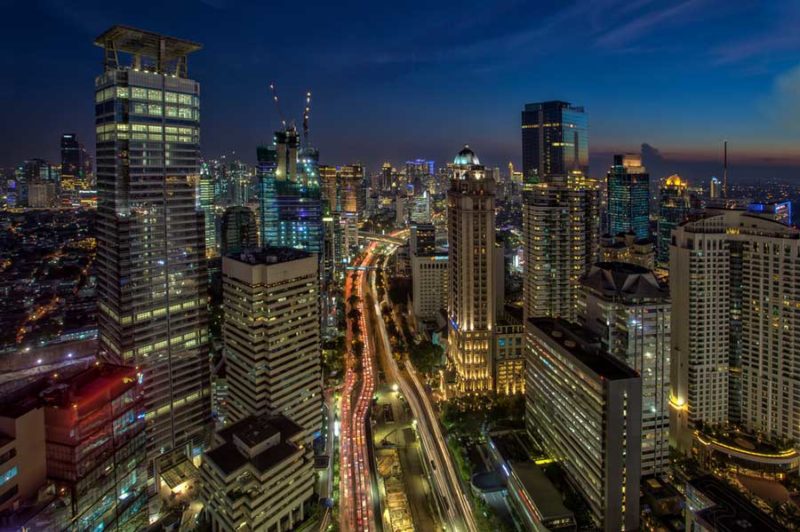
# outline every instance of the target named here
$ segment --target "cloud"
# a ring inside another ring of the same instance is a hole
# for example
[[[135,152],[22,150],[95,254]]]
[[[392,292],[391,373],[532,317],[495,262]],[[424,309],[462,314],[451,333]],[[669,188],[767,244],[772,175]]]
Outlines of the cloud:
[[[800,132],[800,65],[798,65],[776,77],[772,91],[762,103],[762,107],[770,118],[780,127],[787,131]]]
[[[676,5],[663,9],[647,11],[638,15],[599,37],[595,42],[599,47],[610,49],[621,47],[637,41],[646,35],[656,26],[670,22],[681,16],[682,20],[687,12],[699,10],[705,4],[707,0],[687,0]],[[635,8],[641,8],[649,6],[650,2],[637,2]],[[631,11],[635,7],[631,5],[627,11]]]

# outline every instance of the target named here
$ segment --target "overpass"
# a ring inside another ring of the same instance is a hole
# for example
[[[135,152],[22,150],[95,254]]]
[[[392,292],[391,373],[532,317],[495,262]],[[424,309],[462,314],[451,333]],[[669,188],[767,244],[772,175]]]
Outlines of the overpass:
[[[381,243],[401,246],[406,244],[408,234],[408,230],[403,231],[398,231],[394,233],[400,233],[405,235],[405,238],[401,238],[397,236],[393,236],[392,234],[379,234],[363,231],[358,232],[359,239],[363,239],[369,242],[377,242]]]

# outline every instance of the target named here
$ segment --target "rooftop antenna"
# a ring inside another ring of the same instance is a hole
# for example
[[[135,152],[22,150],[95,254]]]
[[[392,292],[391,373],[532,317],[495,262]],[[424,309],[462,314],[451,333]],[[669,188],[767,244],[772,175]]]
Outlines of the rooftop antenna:
[[[285,129],[287,124],[279,104],[279,100],[275,86],[275,82],[271,82],[269,86],[272,96],[275,107],[281,122],[283,128]]]
[[[309,121],[310,115],[311,93],[310,89],[306,94],[306,102],[303,117],[303,129],[304,141],[306,148],[310,148],[309,139]]]
[[[722,194],[724,199],[728,199],[728,181],[727,158],[727,147],[728,141],[724,139],[723,150],[724,148],[723,161],[723,175]]]

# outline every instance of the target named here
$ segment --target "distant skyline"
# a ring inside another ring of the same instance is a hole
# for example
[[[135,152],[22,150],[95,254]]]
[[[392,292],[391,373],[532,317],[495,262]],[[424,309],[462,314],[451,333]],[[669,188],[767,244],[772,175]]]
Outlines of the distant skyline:
[[[610,0],[529,3],[513,0],[493,2],[382,3],[309,1],[303,3],[224,0],[140,2],[135,5],[47,0],[26,3],[0,0],[5,15],[0,23],[0,40],[7,52],[0,57],[5,76],[0,91],[0,167],[10,167],[28,158],[41,157],[57,162],[60,134],[73,131],[94,151],[92,80],[101,71],[102,51],[92,45],[94,37],[116,22],[201,42],[204,48],[189,58],[189,74],[202,84],[202,150],[209,159],[235,151],[244,161],[254,162],[256,144],[269,140],[279,121],[268,93],[268,83],[275,81],[286,115],[300,118],[305,90],[312,89],[311,138],[326,165],[362,161],[372,171],[385,159],[396,164],[419,156],[446,163],[467,142],[488,166],[520,165],[520,111],[525,103],[558,98],[587,107],[591,175],[604,175],[614,153],[638,151],[643,142],[658,150],[657,167],[696,180],[721,174],[721,140],[729,139],[731,180],[767,178],[800,179],[800,4],[791,0],[759,1],[686,0],[669,2]]]

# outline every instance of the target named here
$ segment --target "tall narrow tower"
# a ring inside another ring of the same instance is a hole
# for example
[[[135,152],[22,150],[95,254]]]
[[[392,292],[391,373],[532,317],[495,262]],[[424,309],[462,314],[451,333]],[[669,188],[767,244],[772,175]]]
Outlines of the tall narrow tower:
[[[472,150],[466,145],[455,158],[447,199],[448,205],[449,272],[448,306],[449,330],[448,342],[450,357],[456,369],[458,392],[471,393],[492,390],[492,336],[495,323],[495,266],[497,258],[495,251],[495,210],[494,181],[485,177],[484,168]]]
[[[100,357],[119,364],[139,367],[144,386],[148,458],[153,461],[170,451],[199,453],[210,418],[210,379],[208,350],[207,281],[203,214],[196,209],[196,187],[199,176],[199,83],[188,78],[187,56],[201,47],[196,43],[123,26],[114,26],[98,37],[94,43],[104,49],[104,72],[95,79],[98,210],[97,233],[97,284]]]

